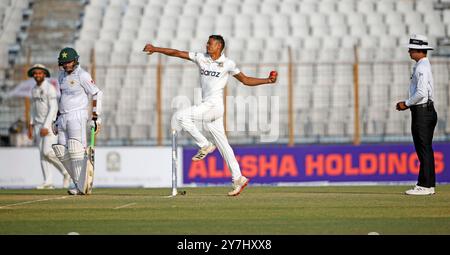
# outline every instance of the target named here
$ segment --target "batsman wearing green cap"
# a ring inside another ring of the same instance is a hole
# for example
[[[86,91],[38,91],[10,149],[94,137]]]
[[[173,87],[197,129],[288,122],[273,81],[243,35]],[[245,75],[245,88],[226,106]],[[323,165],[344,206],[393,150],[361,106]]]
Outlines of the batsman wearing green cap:
[[[65,48],[60,51],[58,59],[59,66],[62,68],[58,78],[61,91],[61,96],[59,102],[59,117],[55,123],[58,136],[58,144],[53,145],[53,149],[58,158],[65,166],[72,178],[76,187],[67,192],[71,195],[83,195],[90,194],[92,190],[93,172],[93,160],[89,156],[92,148],[87,147],[87,126],[89,115],[89,98],[92,97],[92,117],[89,123],[91,129],[95,130],[95,134],[99,132],[100,128],[100,123],[102,91],[96,86],[90,74],[79,65],[79,56],[75,49],[71,48]]]

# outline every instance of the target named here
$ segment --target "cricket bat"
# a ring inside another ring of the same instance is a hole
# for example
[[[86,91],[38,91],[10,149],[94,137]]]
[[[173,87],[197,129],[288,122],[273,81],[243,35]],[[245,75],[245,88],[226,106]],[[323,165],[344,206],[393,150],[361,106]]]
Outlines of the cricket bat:
[[[90,140],[90,144],[88,148],[88,158],[87,167],[88,185],[86,194],[92,194],[94,176],[95,164],[95,129],[93,126],[91,129]]]

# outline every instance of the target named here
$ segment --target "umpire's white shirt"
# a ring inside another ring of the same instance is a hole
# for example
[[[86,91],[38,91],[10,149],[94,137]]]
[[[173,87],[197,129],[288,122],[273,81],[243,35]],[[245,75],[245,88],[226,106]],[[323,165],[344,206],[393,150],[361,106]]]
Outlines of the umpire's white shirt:
[[[93,95],[98,94],[100,90],[95,84],[90,74],[83,69],[78,65],[77,68],[70,74],[68,74],[64,71],[61,72],[59,76],[59,81],[61,92],[61,96],[59,104],[59,112],[62,114],[83,110],[87,110],[89,105],[89,95]]]
[[[31,109],[30,113],[31,117],[31,123],[35,125],[41,125],[46,128],[51,128],[51,123],[56,119],[56,115],[58,110],[57,99],[57,93],[55,88],[46,78],[41,85],[33,87],[32,92],[31,105]]]
[[[404,102],[408,107],[411,106],[420,104],[427,103],[428,99],[433,100],[433,80],[430,62],[429,62],[428,58],[421,58],[415,65],[413,69],[413,73],[411,77],[411,81],[409,91],[409,98]]]
[[[229,59],[222,54],[217,60],[213,60],[207,53],[203,53],[189,52],[189,57],[193,62],[197,64],[200,70],[200,82],[202,90],[202,96],[203,102],[214,100],[223,100],[223,90],[226,85],[229,75],[235,75],[241,72],[236,66],[235,62]]]

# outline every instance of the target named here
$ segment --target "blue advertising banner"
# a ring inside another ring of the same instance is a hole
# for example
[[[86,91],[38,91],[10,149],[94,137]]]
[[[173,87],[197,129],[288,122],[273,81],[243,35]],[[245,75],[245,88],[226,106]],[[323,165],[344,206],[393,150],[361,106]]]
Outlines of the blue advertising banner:
[[[412,144],[384,144],[380,145],[305,145],[293,147],[278,147],[274,146],[260,147],[233,147],[243,175],[252,179],[252,183],[268,184],[281,183],[327,182],[331,183],[348,182],[401,182],[416,181],[419,170],[419,162]],[[184,148],[183,153],[183,184],[211,184],[230,183],[231,179],[230,171],[217,150],[200,161],[191,161],[192,156],[197,152],[197,148]],[[434,144],[436,182],[450,182],[450,143]]]

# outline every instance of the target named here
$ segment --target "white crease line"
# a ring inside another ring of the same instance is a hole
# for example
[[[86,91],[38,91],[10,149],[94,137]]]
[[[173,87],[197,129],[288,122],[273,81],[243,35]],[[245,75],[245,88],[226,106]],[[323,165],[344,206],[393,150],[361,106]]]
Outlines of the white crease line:
[[[20,205],[28,204],[38,202],[47,201],[51,200],[64,199],[68,197],[69,196],[61,196],[63,197],[51,198],[36,200],[28,201],[17,203],[7,205],[3,206],[0,206],[0,209],[3,209],[9,207]]]
[[[128,203],[130,204],[126,204],[118,207],[112,208],[115,209],[119,209],[133,205],[138,204],[136,203]]]

